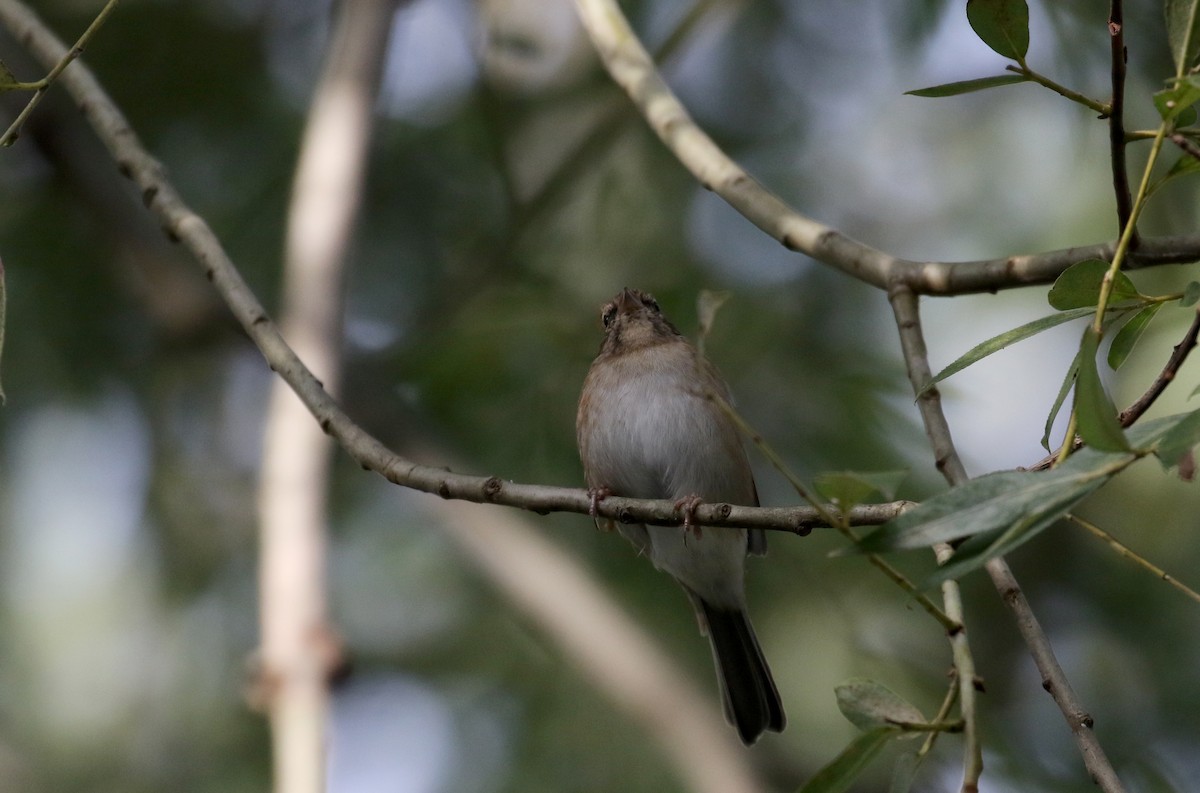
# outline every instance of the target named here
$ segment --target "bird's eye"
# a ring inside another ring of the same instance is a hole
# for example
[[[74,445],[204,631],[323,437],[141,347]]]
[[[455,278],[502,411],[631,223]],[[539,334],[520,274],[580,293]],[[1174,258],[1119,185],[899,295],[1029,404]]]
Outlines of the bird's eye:
[[[602,309],[602,320],[603,326],[607,329],[611,324],[616,314],[616,307],[614,303],[609,303]]]

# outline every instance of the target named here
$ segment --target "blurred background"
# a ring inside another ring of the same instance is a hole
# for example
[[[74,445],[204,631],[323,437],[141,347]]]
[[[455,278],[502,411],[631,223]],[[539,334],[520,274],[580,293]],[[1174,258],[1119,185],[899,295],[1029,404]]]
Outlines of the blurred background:
[[[577,392],[600,339],[598,306],[625,284],[652,291],[684,332],[695,333],[695,299],[701,288],[731,291],[707,345],[745,415],[806,479],[826,470],[912,469],[901,496],[918,499],[941,488],[916,414],[884,295],[776,244],[694,183],[638,119],[598,66],[568,2],[413,0],[395,16],[363,213],[348,275],[342,404],[361,425],[404,454],[514,481],[582,486],[573,437]],[[17,791],[261,791],[269,785],[267,730],[242,697],[257,637],[255,489],[269,372],[191,261],[166,240],[61,91],[54,91],[0,162],[0,242],[9,296],[0,445],[0,788]],[[999,73],[1004,63],[970,32],[960,2],[709,2],[687,23],[689,4],[645,1],[622,4],[691,112],[729,153],[801,211],[871,245],[908,259],[971,260],[1099,242],[1116,236],[1104,122],[1047,91],[1025,84],[940,101],[903,96],[905,90]],[[444,533],[440,499],[390,486],[336,455],[330,568],[334,616],[354,666],[333,702],[335,791],[663,791],[683,788],[654,745],[477,572]],[[126,0],[85,56],[186,199],[207,218],[264,302],[275,307],[285,213],[300,131],[330,29],[331,5],[319,0]],[[1200,609],[1072,526],[1059,525],[1010,559],[1122,777],[1136,791],[1186,790],[1200,775]],[[942,630],[858,557],[826,558],[842,541],[821,530],[806,538],[776,536],[768,559],[750,562],[749,600],[789,714],[789,729],[750,750],[775,786],[791,790],[834,756],[856,732],[837,710],[832,687],[853,675],[878,678],[932,715],[943,697],[950,660]],[[969,632],[983,678],[984,791],[1091,791],[1076,749],[991,584],[978,572],[964,580]],[[1073,354],[1079,329],[1069,325],[1013,347],[946,381],[948,416],[972,475],[1037,461],[1044,420]],[[535,530],[583,564],[715,699],[710,660],[681,593],[616,536],[598,533],[582,515],[535,517]],[[1191,585],[1198,585],[1197,489],[1144,462],[1083,505],[1082,512]],[[1033,5],[1031,66],[1098,99],[1109,95],[1106,10],[1081,1]],[[986,337],[1051,312],[1041,288],[922,302],[935,371]],[[1158,7],[1130,3],[1128,128],[1156,124],[1149,95],[1171,70]],[[1186,328],[1190,312],[1168,307],[1111,387],[1119,405],[1142,393]],[[1141,227],[1148,235],[1195,231],[1196,185],[1180,179],[1156,196]],[[63,39],[74,40],[99,10],[99,0],[34,3]],[[960,773],[959,741],[943,739],[914,790],[950,790]],[[1180,291],[1194,267],[1134,273],[1143,292]],[[753,453],[764,504],[796,503],[785,482]],[[40,76],[16,42],[0,37],[0,56],[22,80]],[[1155,412],[1179,412],[1197,381],[1191,363]],[[916,577],[933,565],[925,553],[894,560]],[[881,761],[860,790],[887,785],[888,763]],[[1131,173],[1140,173],[1146,149],[1131,147]],[[5,125],[21,103],[4,96]]]

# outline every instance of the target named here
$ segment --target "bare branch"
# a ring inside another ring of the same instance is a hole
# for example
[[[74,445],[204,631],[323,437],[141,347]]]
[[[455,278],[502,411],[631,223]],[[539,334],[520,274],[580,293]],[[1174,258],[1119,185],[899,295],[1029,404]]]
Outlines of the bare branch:
[[[919,315],[918,297],[906,286],[898,285],[889,290],[889,299],[892,305],[911,386],[918,395],[918,405],[935,457],[937,467],[952,485],[965,482],[968,477],[956,450],[941,408],[940,393],[936,387],[925,388],[932,378]],[[976,791],[983,766],[981,745],[979,741],[975,683],[976,673],[965,629],[950,634],[961,712],[964,723],[964,763],[962,789],[965,793]],[[941,585],[946,614],[962,626],[964,622],[961,594],[957,581],[949,580]],[[940,543],[933,548],[939,564],[945,564],[953,555],[953,547]]]
[[[1102,790],[1108,793],[1121,793],[1123,787],[1092,730],[1092,718],[1083,707],[1055,656],[1048,637],[1033,612],[1018,582],[1004,559],[995,557],[985,567],[1003,601],[1012,611],[1019,630],[1042,677],[1044,687],[1059,707],[1075,738],[1086,768]],[[902,288],[896,288],[891,296],[911,384],[917,394],[931,376],[918,311],[917,296]],[[952,485],[966,481],[967,475],[953,444],[937,392],[935,387],[920,395],[918,403],[939,469]],[[968,693],[960,680],[960,696]]]
[[[25,122],[60,75],[83,51],[90,40],[117,6],[119,0],[109,0],[70,50],[65,51],[44,78],[33,83],[17,86],[35,90],[34,94],[0,138],[0,147],[9,146],[16,141]]]
[[[964,262],[922,262],[900,258],[865,245],[796,211],[757,181],[727,155],[702,131],[662,78],[613,0],[577,0],[580,14],[599,53],[614,80],[624,88],[661,140],[704,187],[717,193],[748,220],[789,249],[801,252],[881,289],[900,282],[916,294],[949,295],[998,290],[1039,283],[1050,283],[1070,265],[1088,258],[1112,259],[1116,242],[992,260]],[[1200,237],[1190,236],[1143,245],[1125,268],[1200,259]]]

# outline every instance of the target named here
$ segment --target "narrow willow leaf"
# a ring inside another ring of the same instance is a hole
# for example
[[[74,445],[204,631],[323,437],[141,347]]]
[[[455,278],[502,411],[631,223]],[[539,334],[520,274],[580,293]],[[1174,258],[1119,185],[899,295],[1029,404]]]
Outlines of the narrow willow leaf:
[[[1166,174],[1159,178],[1148,187],[1147,196],[1151,195],[1167,182],[1173,178],[1186,175],[1191,173],[1200,172],[1200,160],[1185,152],[1181,154]]]
[[[1172,56],[1176,66],[1176,74],[1184,74],[1190,70],[1200,50],[1200,0],[1165,0],[1164,7],[1167,36]]]
[[[950,560],[920,585],[922,589],[935,588],[946,580],[957,579],[983,566],[993,558],[1006,555],[1030,540],[1055,523],[1076,504],[1089,494],[1090,490],[1067,503],[1058,504],[1030,515],[1004,530],[971,538],[984,541],[960,546]]]
[[[922,758],[914,751],[901,753],[894,764],[892,777],[888,793],[909,793],[915,780]]]
[[[856,546],[842,552],[880,552],[927,547],[939,542],[947,542],[999,529],[1003,531],[1029,515],[1060,514],[1098,487],[1112,475],[1111,467],[1094,470],[1073,470],[1062,466],[1047,472],[1007,471],[990,474],[974,479],[930,499],[890,521],[862,539]]]
[[[1200,298],[1200,282],[1193,281],[1188,283],[1184,290],[1182,297],[1179,304],[1182,307],[1189,307],[1197,303]]]
[[[1021,62],[1027,53],[1029,44],[1029,25],[1028,8],[1025,0],[968,0],[966,9],[968,20],[972,28],[984,43],[1000,55]]]
[[[858,551],[878,551],[922,547],[941,541],[965,538],[948,564],[938,570],[931,584],[963,574],[1033,538],[1079,502],[1137,459],[1136,453],[1118,453],[1085,447],[1071,456],[1062,464],[1048,472],[1010,471],[986,475],[931,498],[867,536],[856,546]],[[1170,437],[1181,437],[1192,431],[1200,438],[1200,428],[1187,425],[1191,420],[1200,425],[1199,411],[1146,422],[1129,430],[1129,439],[1140,447],[1155,447]]]
[[[1009,74],[954,82],[905,92],[905,94],[918,97],[937,98],[960,95],[996,87],[1028,82],[1029,78],[1023,75]]]
[[[1200,79],[1195,76],[1189,76],[1175,82],[1171,87],[1154,93],[1152,99],[1157,110],[1164,121],[1174,120],[1200,100]]]
[[[1107,358],[1109,366],[1114,370],[1119,369],[1164,303],[1152,303],[1134,314],[1115,336],[1111,344]]]
[[[1092,315],[1094,313],[1091,307],[1084,307],[1069,310],[1035,320],[986,340],[973,348],[939,372],[922,390],[926,390],[939,382],[984,358],[1017,342],[1069,321]]]
[[[1072,265],[1059,276],[1050,290],[1047,297],[1051,307],[1061,310],[1097,305],[1104,277],[1110,266],[1108,262],[1098,259],[1088,259]],[[1125,272],[1117,271],[1113,284],[1110,299],[1112,303],[1140,298],[1140,294]]]
[[[1075,383],[1078,375],[1080,360],[1080,354],[1078,350],[1065,376],[1045,423],[1044,433],[1041,439],[1041,445],[1050,452],[1049,442],[1054,422],[1071,388]]]
[[[1092,326],[1085,330],[1081,347],[1080,365],[1075,392],[1075,408],[1080,436],[1083,441],[1094,448],[1106,451],[1130,451],[1131,447],[1117,419],[1116,409],[1105,390],[1099,375],[1096,359],[1100,335]]]
[[[838,505],[841,509],[846,510],[865,501],[876,493],[885,500],[891,500],[899,486],[908,475],[907,470],[877,472],[829,472],[818,475],[813,486],[822,497]]]
[[[959,577],[982,566],[990,559],[1008,554],[1017,547],[1032,539],[1054,523],[1073,506],[1108,480],[1135,459],[1134,455],[1100,451],[1093,448],[1083,448],[1053,471],[1071,477],[1086,477],[1089,472],[1099,477],[1095,486],[1076,493],[1063,493],[1063,503],[1055,504],[1048,501],[1007,526],[970,537],[958,547],[953,557],[929,579],[922,583],[922,588],[931,588],[946,580]],[[1161,448],[1172,437],[1189,436],[1200,439],[1200,412],[1193,414],[1178,414],[1144,423],[1129,430],[1129,439],[1139,447]]]
[[[901,734],[897,728],[881,727],[859,735],[831,762],[818,771],[797,793],[842,793],[848,789],[872,760],[879,754],[888,742]]]
[[[13,90],[19,87],[20,83],[2,60],[0,60],[0,93]]]
[[[1155,453],[1165,470],[1178,464],[1181,458],[1195,447],[1200,441],[1200,411],[1195,411],[1185,416],[1179,424],[1161,438],[1155,448]]]
[[[882,684],[866,678],[853,678],[837,686],[835,692],[838,706],[844,716],[859,729],[867,731],[880,727],[895,726],[899,724],[921,724],[927,720],[919,709]]]

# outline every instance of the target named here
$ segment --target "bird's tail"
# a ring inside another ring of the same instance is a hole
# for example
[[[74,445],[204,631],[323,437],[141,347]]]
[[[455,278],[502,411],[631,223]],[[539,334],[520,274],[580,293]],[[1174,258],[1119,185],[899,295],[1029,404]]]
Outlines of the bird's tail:
[[[778,692],[746,611],[742,609],[731,610],[715,607],[695,597],[703,614],[714,655],[726,716],[736,727],[743,742],[747,745],[754,743],[766,729],[779,733],[785,727],[785,717]]]

